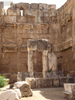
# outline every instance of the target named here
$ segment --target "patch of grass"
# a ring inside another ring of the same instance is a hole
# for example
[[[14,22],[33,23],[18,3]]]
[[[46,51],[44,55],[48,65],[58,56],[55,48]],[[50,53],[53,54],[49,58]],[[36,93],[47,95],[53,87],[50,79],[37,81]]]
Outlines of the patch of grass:
[[[2,77],[0,74],[0,87],[4,87],[7,83],[7,81],[4,75]]]
[[[47,71],[49,72],[53,71],[51,70],[53,69],[49,70]]]

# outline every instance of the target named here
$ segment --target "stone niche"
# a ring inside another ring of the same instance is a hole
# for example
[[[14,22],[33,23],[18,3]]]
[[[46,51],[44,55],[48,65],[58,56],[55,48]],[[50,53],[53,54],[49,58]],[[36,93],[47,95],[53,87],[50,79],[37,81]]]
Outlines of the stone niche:
[[[3,52],[17,52],[17,45],[15,44],[3,44]]]

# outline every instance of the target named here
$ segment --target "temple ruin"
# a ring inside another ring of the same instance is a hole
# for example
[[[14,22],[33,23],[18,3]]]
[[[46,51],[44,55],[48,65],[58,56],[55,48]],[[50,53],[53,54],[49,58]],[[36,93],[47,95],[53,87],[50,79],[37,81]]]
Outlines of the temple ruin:
[[[7,78],[10,78],[11,82],[14,82],[18,80],[25,80],[25,77],[41,77],[46,78],[47,76],[46,72],[47,73],[49,71],[54,71],[62,73],[62,71],[65,71],[67,73],[73,73],[75,70],[75,20],[75,1],[73,0],[67,0],[67,1],[61,8],[57,9],[56,10],[56,5],[45,4],[39,3],[40,4],[32,3],[33,4],[25,3],[19,3],[15,4],[11,3],[9,8],[8,8],[6,12],[5,11],[3,2],[0,2],[0,74],[4,74]]]

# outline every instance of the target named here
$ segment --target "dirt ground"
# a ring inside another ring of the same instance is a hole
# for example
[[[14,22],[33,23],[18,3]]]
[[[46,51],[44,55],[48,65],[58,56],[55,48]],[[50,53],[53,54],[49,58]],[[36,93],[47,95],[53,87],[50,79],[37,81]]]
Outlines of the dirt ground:
[[[33,95],[32,97],[24,97],[24,98],[21,98],[21,100],[68,100],[68,99],[64,98],[64,94],[63,93],[64,92],[64,88],[41,88],[41,89],[32,89]],[[4,87],[4,88],[0,88],[0,93],[2,93],[3,91],[6,91],[4,89],[9,88],[9,85]],[[2,89],[3,89],[3,90]],[[1,90],[2,90],[2,91]]]
[[[69,100],[65,98],[64,99],[63,91],[64,93],[64,88],[43,88],[41,89],[35,89],[31,90],[33,91],[33,96],[31,97],[27,97],[20,99],[23,100]]]

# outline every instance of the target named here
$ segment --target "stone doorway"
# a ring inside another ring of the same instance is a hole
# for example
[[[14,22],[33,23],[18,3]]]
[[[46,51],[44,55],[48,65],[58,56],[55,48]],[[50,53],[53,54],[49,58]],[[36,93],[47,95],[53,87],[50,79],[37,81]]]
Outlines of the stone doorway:
[[[40,77],[44,76],[42,74],[43,69],[41,68],[43,68],[42,61],[42,52],[40,52],[37,50],[35,51],[33,51],[33,67],[34,77],[42,78]]]
[[[40,52],[37,50],[35,51],[33,51],[33,71],[36,72],[42,72],[42,52]]]
[[[35,40],[29,39],[27,42],[28,56],[28,70],[30,77],[34,77],[34,68],[33,57],[34,51],[39,50],[37,51],[42,52],[42,64],[43,68],[42,73],[43,71],[43,76],[45,79],[45,73],[48,69],[48,61],[47,63],[48,59],[47,61],[48,55],[48,49],[51,48],[49,44],[48,45],[48,40],[44,39],[39,40]]]

